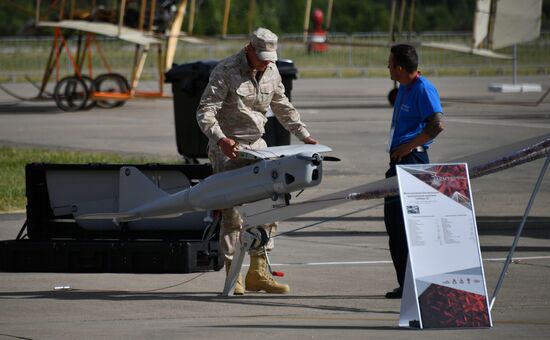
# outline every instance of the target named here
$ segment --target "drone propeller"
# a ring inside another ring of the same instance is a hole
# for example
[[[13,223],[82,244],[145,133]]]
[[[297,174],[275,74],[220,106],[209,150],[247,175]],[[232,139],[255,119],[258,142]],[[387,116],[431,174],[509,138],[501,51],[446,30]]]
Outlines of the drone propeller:
[[[305,160],[311,161],[314,165],[318,165],[321,164],[321,161],[340,161],[340,159],[336,157],[330,156],[322,156],[316,153],[315,153],[310,156],[300,155],[298,155],[298,158]]]

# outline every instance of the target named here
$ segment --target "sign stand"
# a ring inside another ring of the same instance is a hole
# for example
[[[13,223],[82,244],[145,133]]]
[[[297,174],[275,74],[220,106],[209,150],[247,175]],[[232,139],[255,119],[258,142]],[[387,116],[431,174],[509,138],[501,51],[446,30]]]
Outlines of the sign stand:
[[[401,327],[408,327],[421,328],[420,319],[421,321],[420,311],[416,302],[416,294],[412,272],[410,258],[407,261],[406,274],[405,274],[403,291],[401,305],[399,325]]]
[[[399,326],[415,328],[453,329],[460,328],[483,328],[492,327],[488,298],[478,236],[467,165],[462,164],[431,164],[397,165],[397,173],[402,210],[409,252],[402,299]]]

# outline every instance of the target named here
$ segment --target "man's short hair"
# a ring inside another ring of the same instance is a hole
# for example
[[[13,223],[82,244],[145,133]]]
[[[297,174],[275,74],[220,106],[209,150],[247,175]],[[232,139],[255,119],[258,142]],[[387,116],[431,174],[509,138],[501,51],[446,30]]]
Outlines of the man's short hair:
[[[404,44],[399,44],[391,47],[391,51],[395,65],[403,67],[409,74],[417,70],[418,66],[418,56],[414,47],[410,45]]]

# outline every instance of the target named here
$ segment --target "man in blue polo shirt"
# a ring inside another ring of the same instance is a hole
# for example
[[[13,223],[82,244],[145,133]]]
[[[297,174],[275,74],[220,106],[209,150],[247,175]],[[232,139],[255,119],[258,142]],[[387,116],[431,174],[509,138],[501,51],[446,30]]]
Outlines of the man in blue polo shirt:
[[[438,92],[432,83],[420,75],[418,69],[418,56],[413,46],[401,44],[392,47],[388,62],[388,67],[391,79],[400,83],[395,103],[387,146],[390,157],[390,169],[385,173],[386,178],[396,176],[396,164],[426,164],[430,162],[427,151],[434,138],[445,128],[442,119],[442,109]],[[387,293],[385,298],[401,298],[408,255],[408,250],[400,198],[398,196],[386,198],[384,203],[384,219],[389,238],[389,246],[398,281],[399,287]]]

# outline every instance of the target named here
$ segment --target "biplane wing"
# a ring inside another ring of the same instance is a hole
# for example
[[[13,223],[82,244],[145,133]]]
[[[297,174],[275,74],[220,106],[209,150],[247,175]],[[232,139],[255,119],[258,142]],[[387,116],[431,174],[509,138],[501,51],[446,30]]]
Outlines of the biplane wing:
[[[161,40],[144,33],[144,32],[134,29],[122,26],[119,31],[119,26],[114,24],[101,22],[91,22],[79,20],[63,20],[61,21],[42,21],[38,23],[38,26],[43,27],[49,27],[69,29],[98,34],[110,37],[114,37],[128,42],[146,46],[154,44],[161,44]]]
[[[470,46],[463,44],[452,43],[432,42],[422,42],[420,46],[425,47],[434,48],[453,51],[457,52],[466,53],[492,58],[499,59],[505,59],[512,60],[513,56],[495,52],[493,50],[481,48],[474,48]]]

